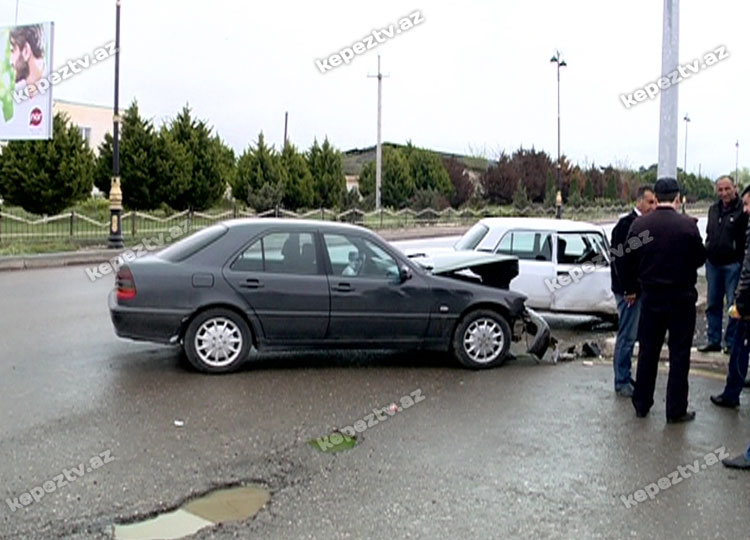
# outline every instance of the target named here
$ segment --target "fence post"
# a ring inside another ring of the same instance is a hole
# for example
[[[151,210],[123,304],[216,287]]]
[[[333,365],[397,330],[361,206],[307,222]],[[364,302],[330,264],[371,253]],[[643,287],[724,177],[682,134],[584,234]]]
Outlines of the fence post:
[[[238,215],[237,210],[237,204],[235,200],[233,203],[233,218],[237,218]]]
[[[2,222],[2,206],[0,203],[0,243],[2,240],[2,233],[1,235],[2,226],[1,228]]]
[[[137,213],[134,209],[130,212],[131,220],[131,235],[133,239],[135,238],[136,234],[136,223]]]
[[[383,209],[381,205],[379,217],[380,225],[381,230],[383,227]]]
[[[74,235],[74,225],[75,211],[71,210],[70,216],[69,229],[71,239]]]
[[[188,213],[187,221],[188,231],[189,233],[192,232],[192,224],[193,212],[192,208],[189,208]]]

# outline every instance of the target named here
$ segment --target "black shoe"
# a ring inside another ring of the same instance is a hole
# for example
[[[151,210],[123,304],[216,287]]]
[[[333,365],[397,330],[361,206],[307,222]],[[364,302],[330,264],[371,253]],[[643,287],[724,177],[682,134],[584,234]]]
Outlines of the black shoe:
[[[636,410],[636,417],[639,418],[645,418],[648,414],[648,412],[645,412]]]
[[[720,345],[715,343],[713,344],[707,344],[696,349],[700,352],[720,352],[722,349]]]
[[[731,355],[731,347],[726,346],[726,347],[723,348],[723,353],[727,355]]]
[[[710,398],[711,402],[715,405],[726,408],[736,408],[740,405],[739,401],[731,401],[726,399],[721,393],[717,395],[711,395]]]
[[[743,385],[744,388],[750,388],[750,379],[746,379]]]
[[[689,411],[681,416],[674,418],[667,418],[667,423],[671,424],[678,423],[683,423],[692,421],[695,419],[696,415],[695,411]]]
[[[727,468],[742,469],[746,470],[750,468],[750,460],[746,460],[745,454],[741,454],[732,458],[726,458],[721,461]]]

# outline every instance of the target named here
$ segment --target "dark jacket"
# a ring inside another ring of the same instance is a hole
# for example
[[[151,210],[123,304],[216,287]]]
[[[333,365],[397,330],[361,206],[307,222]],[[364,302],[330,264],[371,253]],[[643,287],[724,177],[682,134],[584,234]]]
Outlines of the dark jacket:
[[[630,227],[638,216],[635,210],[631,210],[629,213],[621,217],[613,229],[611,235],[610,250],[612,261],[611,272],[611,289],[613,293],[622,295],[624,292],[619,275],[622,271],[621,267],[623,258],[622,256]]]
[[[650,292],[683,295],[697,295],[695,288],[698,268],[703,265],[706,259],[706,252],[695,219],[678,213],[673,208],[666,206],[659,206],[652,212],[634,221],[628,234],[620,277],[626,293],[637,292],[639,284],[644,293]]]
[[[741,316],[746,317],[750,317],[750,225],[746,231],[746,239],[744,259],[741,270],[738,285],[735,294],[735,303]]]
[[[720,266],[735,263],[742,263],[744,255],[745,234],[748,224],[748,216],[743,211],[743,202],[738,196],[725,210],[722,200],[720,200],[710,206],[708,215],[706,233],[706,242],[707,258],[712,264]]]

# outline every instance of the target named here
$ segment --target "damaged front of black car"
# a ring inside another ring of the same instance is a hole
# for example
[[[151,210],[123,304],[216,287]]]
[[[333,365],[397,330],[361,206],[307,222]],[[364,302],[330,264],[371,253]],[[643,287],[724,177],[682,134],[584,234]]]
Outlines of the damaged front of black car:
[[[557,341],[552,335],[548,323],[536,312],[525,305],[526,297],[522,294],[509,290],[509,284],[518,274],[518,258],[511,256],[490,254],[481,252],[465,251],[463,252],[443,252],[427,256],[423,254],[409,257],[434,276],[458,280],[479,287],[473,287],[477,303],[486,302],[490,304],[499,303],[512,323],[510,331],[513,342],[525,342],[527,352],[540,361],[556,363],[558,359]],[[475,291],[484,289],[484,294]]]

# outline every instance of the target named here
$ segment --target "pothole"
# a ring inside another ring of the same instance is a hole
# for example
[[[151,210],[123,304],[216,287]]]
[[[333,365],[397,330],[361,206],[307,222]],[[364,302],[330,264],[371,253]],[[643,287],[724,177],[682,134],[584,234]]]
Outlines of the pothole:
[[[191,500],[178,509],[138,523],[122,524],[114,524],[113,535],[116,540],[166,540],[179,539],[197,532],[201,529],[221,523],[245,520],[255,515],[270,499],[270,494],[265,488],[254,486],[243,486],[213,491],[199,498]]]
[[[334,431],[329,435],[309,440],[307,444],[317,450],[330,453],[348,450],[354,447],[357,443],[357,435],[347,435],[338,431]]]

